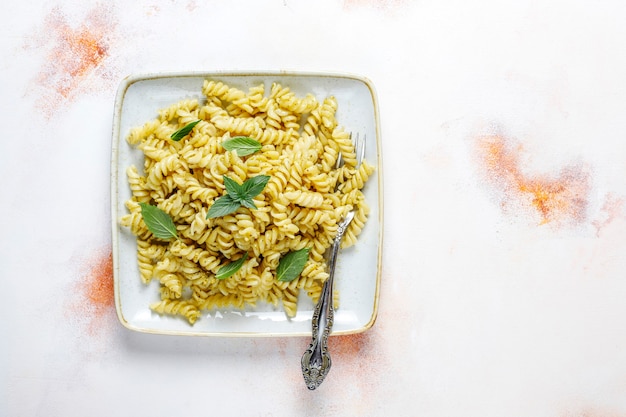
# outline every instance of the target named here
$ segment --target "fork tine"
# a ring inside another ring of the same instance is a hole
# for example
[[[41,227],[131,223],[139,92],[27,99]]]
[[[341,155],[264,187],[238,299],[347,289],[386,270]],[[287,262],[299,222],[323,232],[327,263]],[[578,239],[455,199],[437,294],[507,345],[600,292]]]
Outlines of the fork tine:
[[[335,169],[339,169],[343,164],[344,163],[343,156],[341,152],[339,152],[337,157],[335,165]],[[352,138],[352,132],[350,132],[349,136],[351,140]]]
[[[343,164],[343,159],[341,151],[340,153],[339,151],[335,165],[335,169],[339,169]]]
[[[356,157],[357,167],[359,167],[365,156],[365,151],[366,138],[365,134],[362,140],[358,131],[353,142]],[[341,152],[339,152],[335,165],[335,169],[339,168],[344,164],[343,156]],[[350,140],[353,137],[352,132],[350,132]]]
[[[366,135],[364,133],[363,139],[361,139],[359,134],[357,131],[355,142],[355,149],[357,156],[357,166],[361,166],[360,165],[364,158],[365,152],[366,139]]]

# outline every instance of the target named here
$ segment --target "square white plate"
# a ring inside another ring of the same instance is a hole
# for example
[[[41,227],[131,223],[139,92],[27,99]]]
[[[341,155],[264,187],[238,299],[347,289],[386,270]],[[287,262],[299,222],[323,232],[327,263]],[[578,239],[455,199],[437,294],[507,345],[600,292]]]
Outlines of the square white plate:
[[[146,286],[141,281],[136,259],[136,239],[127,228],[120,226],[119,219],[128,212],[124,204],[131,196],[125,172],[129,165],[143,166],[143,155],[127,143],[126,138],[131,129],[157,117],[159,110],[186,98],[202,98],[201,87],[205,79],[212,79],[243,90],[264,83],[268,92],[273,82],[277,82],[293,91],[300,97],[312,92],[320,101],[331,94],[338,100],[337,120],[346,130],[366,135],[367,141],[365,158],[377,168],[363,190],[371,210],[370,216],[356,244],[350,248],[340,251],[335,274],[335,285],[340,295],[340,307],[335,313],[333,335],[357,333],[370,328],[376,319],[381,273],[382,245],[382,165],[378,108],[375,90],[371,82],[363,77],[341,74],[266,72],[248,73],[212,73],[156,74],[132,76],[123,80],[118,89],[114,111],[111,169],[112,231],[114,283],[117,314],[122,324],[129,329],[150,333],[205,336],[301,336],[310,335],[313,304],[305,294],[300,296],[297,314],[294,318],[287,318],[282,308],[261,304],[254,308],[204,311],[193,326],[178,317],[162,316],[151,311],[148,305],[160,299],[157,282]]]

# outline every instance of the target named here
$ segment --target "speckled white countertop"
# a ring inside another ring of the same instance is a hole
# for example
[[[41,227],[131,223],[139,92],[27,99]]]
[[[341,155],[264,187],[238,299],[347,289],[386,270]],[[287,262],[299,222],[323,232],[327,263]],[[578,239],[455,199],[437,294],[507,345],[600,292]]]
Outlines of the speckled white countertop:
[[[283,0],[226,2],[187,0],[121,2],[36,0],[31,2],[3,2],[0,6],[4,22],[0,29],[2,137],[0,144],[1,201],[0,278],[2,282],[0,364],[0,416],[339,416],[626,417],[626,4],[620,1],[480,1],[326,0],[314,2]],[[371,329],[359,335],[330,337],[334,368],[320,389],[307,391],[298,365],[307,338],[216,338],[149,335],[127,330],[116,320],[111,268],[110,179],[111,134],[116,90],[123,77],[141,72],[226,71],[320,71],[356,73],[373,80],[379,99],[384,172],[384,251],[378,320]]]

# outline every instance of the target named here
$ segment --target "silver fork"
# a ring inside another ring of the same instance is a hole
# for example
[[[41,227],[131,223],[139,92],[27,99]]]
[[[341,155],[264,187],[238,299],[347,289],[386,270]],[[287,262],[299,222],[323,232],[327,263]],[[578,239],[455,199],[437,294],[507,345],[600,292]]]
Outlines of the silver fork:
[[[328,338],[332,330],[334,318],[333,296],[334,274],[337,257],[342,239],[350,223],[354,217],[356,211],[352,210],[339,222],[337,233],[332,246],[329,258],[329,276],[324,284],[320,298],[314,310],[312,320],[312,340],[308,348],[304,353],[301,360],[301,367],[306,386],[310,390],[314,390],[321,385],[329,371],[332,363],[327,344]],[[357,169],[363,159],[365,150],[365,135],[362,140],[357,132],[354,143],[357,155]],[[339,167],[344,163],[340,153],[335,166]]]

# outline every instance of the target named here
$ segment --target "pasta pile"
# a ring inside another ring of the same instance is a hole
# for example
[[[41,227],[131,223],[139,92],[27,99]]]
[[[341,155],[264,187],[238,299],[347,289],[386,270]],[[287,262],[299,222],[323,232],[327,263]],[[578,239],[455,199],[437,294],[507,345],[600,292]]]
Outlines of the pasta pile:
[[[355,209],[357,214],[344,235],[343,248],[353,245],[365,224],[369,211],[362,189],[375,168],[364,160],[359,166],[350,134],[339,126],[335,116],[338,104],[332,95],[320,101],[311,93],[299,97],[287,87],[274,83],[267,95],[264,84],[251,87],[247,92],[214,80],[205,80],[201,89],[206,100],[185,99],[159,111],[157,118],[131,130],[127,142],[144,153],[143,173],[134,165],[126,170],[132,197],[125,203],[129,212],[121,218],[121,223],[137,237],[137,260],[142,281],[146,284],[154,279],[160,282],[160,301],[149,306],[156,313],[183,316],[192,325],[203,311],[228,307],[242,308],[264,302],[277,306],[281,303],[287,316],[294,318],[301,289],[316,303],[328,274],[324,255],[336,235],[338,222],[348,211]],[[231,214],[207,220],[207,212],[216,199],[225,194],[224,175],[240,183],[256,175],[269,175],[270,179],[262,192],[253,199],[257,209],[241,207]],[[178,239],[165,240],[154,237],[142,219],[140,203],[152,204],[169,214],[176,226]],[[303,248],[309,248],[309,257],[300,276],[289,283],[276,280],[276,269],[283,255]],[[222,142],[237,136],[246,136],[256,140],[263,146],[259,152],[243,157],[222,147]],[[245,254],[247,258],[240,269],[230,277],[220,280],[214,276],[220,268]],[[172,133],[199,119],[190,134],[179,141],[171,140]],[[345,165],[335,168],[340,153]]]

